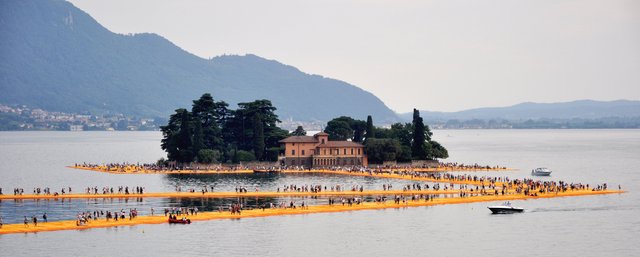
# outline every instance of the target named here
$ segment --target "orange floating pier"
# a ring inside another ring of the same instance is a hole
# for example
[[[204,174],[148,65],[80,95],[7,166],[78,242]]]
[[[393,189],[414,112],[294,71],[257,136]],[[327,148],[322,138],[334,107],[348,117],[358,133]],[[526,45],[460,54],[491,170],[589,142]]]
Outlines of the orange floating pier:
[[[248,197],[294,197],[317,196],[357,196],[380,195],[411,195],[422,194],[426,195],[447,194],[459,194],[461,190],[366,190],[362,191],[332,191],[310,192],[299,192],[295,191],[281,192],[245,192],[245,193],[231,192],[153,192],[141,194],[74,194],[42,195],[29,194],[19,195],[0,195],[0,200],[26,200],[49,199],[84,199],[107,198],[176,198],[184,197],[185,198],[225,198]],[[470,191],[464,191],[471,193]]]
[[[309,174],[327,174],[351,176],[358,176],[379,178],[396,179],[416,181],[430,182],[451,184],[484,185],[488,185],[489,182],[476,181],[470,180],[447,179],[443,178],[439,179],[421,176],[417,176],[406,174],[401,174],[407,170],[396,170],[393,172],[371,172],[349,171],[335,170],[313,169],[311,170],[284,170],[278,171],[278,173],[287,174],[300,174],[304,173]],[[255,172],[252,170],[231,170],[227,171],[209,170],[185,170],[167,171],[131,170],[125,171],[109,170],[105,168],[89,168],[85,167],[67,166],[71,168],[116,174],[250,174]],[[495,182],[495,186],[501,186],[503,182]]]
[[[231,219],[304,214],[369,210],[426,206],[449,204],[458,204],[478,202],[520,200],[543,198],[575,196],[582,196],[623,193],[623,191],[617,190],[598,191],[584,190],[576,190],[559,193],[552,193],[540,194],[537,196],[527,196],[522,194],[492,195],[465,197],[437,198],[430,200],[410,200],[406,202],[397,204],[391,201],[381,203],[371,202],[365,202],[360,204],[346,205],[334,204],[336,205],[327,205],[311,206],[303,208],[286,208],[262,209],[244,210],[241,215],[235,214],[228,212],[202,212],[197,215],[187,216],[191,221],[199,221],[221,219]],[[159,224],[168,223],[168,218],[165,216],[140,216],[130,220],[126,219],[117,221],[111,220],[107,222],[104,218],[97,220],[93,220],[81,226],[77,225],[76,221],[72,220],[50,222],[46,223],[39,223],[37,227],[32,224],[26,226],[23,224],[5,224],[0,230],[0,234],[25,233],[64,230],[76,230],[96,228],[139,225],[144,224]]]
[[[255,173],[255,171],[251,169],[231,169],[227,170],[221,169],[201,169],[179,170],[154,170],[146,169],[136,166],[127,166],[119,168],[110,168],[106,166],[97,166],[93,167],[79,166],[66,166],[69,168],[84,170],[117,174],[244,174]],[[389,172],[463,172],[486,171],[514,171],[517,169],[503,168],[478,168],[444,167],[435,167],[431,168],[396,168],[392,169],[388,168],[377,169],[378,171]],[[309,170],[274,170],[274,172],[281,173],[323,173],[327,171],[333,171],[335,170],[319,169],[311,169]]]

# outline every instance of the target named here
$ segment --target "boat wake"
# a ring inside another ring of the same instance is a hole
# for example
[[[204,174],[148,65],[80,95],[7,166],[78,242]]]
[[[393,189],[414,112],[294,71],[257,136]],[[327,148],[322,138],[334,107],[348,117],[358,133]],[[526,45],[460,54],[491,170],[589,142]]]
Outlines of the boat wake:
[[[588,207],[578,208],[580,207],[572,208],[539,208],[533,209],[529,212],[533,213],[538,212],[574,212],[597,211],[605,211],[628,210],[633,210],[640,209],[640,207],[638,206],[602,206],[598,207]]]

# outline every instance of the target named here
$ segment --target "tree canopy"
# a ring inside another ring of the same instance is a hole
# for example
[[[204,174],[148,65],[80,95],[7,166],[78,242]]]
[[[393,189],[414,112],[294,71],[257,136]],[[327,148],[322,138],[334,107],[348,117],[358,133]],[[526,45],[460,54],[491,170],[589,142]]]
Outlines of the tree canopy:
[[[215,162],[230,162],[235,163],[239,161],[253,160],[266,161],[275,161],[280,150],[278,141],[288,136],[288,132],[275,125],[280,121],[275,113],[276,109],[269,100],[262,99],[251,102],[239,103],[237,110],[229,110],[227,102],[221,101],[216,102],[210,94],[205,93],[198,100],[194,100],[191,112],[181,108],[171,115],[167,125],[161,127],[163,134],[161,148],[167,152],[168,160],[183,163],[196,161],[208,163]]]
[[[349,140],[357,142],[364,139],[365,141],[366,152],[371,163],[380,163],[387,161],[407,162],[413,160],[431,160],[439,158],[448,158],[448,153],[447,149],[437,142],[431,139],[432,133],[421,117],[419,111],[414,109],[414,118],[412,123],[397,123],[393,124],[388,128],[374,126],[372,117],[368,116],[366,122],[344,116],[336,118],[328,122],[325,130],[329,135],[331,140]],[[358,134],[361,128],[362,134]]]
[[[327,126],[324,131],[329,134],[329,140],[350,140],[356,142],[362,142],[364,138],[367,125],[365,121],[360,120],[356,120],[350,117],[345,116],[341,116],[332,120],[327,123]]]
[[[307,134],[307,133],[303,128],[302,126],[298,126],[295,131],[294,131],[290,134],[293,136],[306,136]]]
[[[183,108],[178,109],[170,116],[166,126],[161,126],[163,137],[160,147],[167,152],[167,160],[182,163],[198,162],[205,163],[236,163],[242,161],[276,161],[281,150],[279,141],[289,136],[289,132],[276,126],[280,121],[275,113],[276,109],[269,100],[263,99],[250,102],[239,103],[237,110],[230,110],[226,102],[214,100],[211,94],[206,93],[193,102],[191,112]],[[419,111],[414,109],[413,121],[409,123],[396,123],[387,128],[374,126],[372,117],[368,116],[366,121],[354,119],[347,116],[342,116],[329,121],[324,131],[329,134],[329,140],[346,140],[356,142],[364,142],[366,152],[371,163],[381,163],[385,161],[396,161],[401,162],[442,158],[448,158],[448,150],[439,143],[431,139],[432,133],[421,117]],[[307,134],[301,125],[291,135],[303,136]]]

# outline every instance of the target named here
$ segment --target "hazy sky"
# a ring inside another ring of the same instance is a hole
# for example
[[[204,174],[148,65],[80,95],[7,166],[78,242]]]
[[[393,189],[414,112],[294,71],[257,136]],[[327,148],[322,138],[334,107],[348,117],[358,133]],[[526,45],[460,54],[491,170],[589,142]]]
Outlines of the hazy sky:
[[[480,1],[476,0],[409,1],[353,0],[216,1],[70,0],[73,4],[85,11],[110,30],[117,33],[157,33],[189,52],[205,58],[226,54],[254,54],[294,66],[305,72],[343,80],[374,93],[396,112],[408,112],[414,107],[437,111],[453,111],[478,107],[510,105],[526,101],[551,102],[585,99],[607,100],[624,99],[640,100],[640,0],[574,0],[525,0]]]

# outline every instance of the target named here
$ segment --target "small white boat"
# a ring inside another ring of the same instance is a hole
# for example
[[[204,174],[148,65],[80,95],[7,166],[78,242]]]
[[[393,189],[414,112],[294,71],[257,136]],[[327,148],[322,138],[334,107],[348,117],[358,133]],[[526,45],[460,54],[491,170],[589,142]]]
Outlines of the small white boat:
[[[520,213],[524,211],[524,209],[520,207],[513,207],[510,202],[506,202],[502,205],[494,206],[488,206],[487,208],[491,210],[493,214],[503,214]]]
[[[531,175],[536,176],[548,176],[553,172],[550,169],[546,168],[537,168],[532,170]]]

